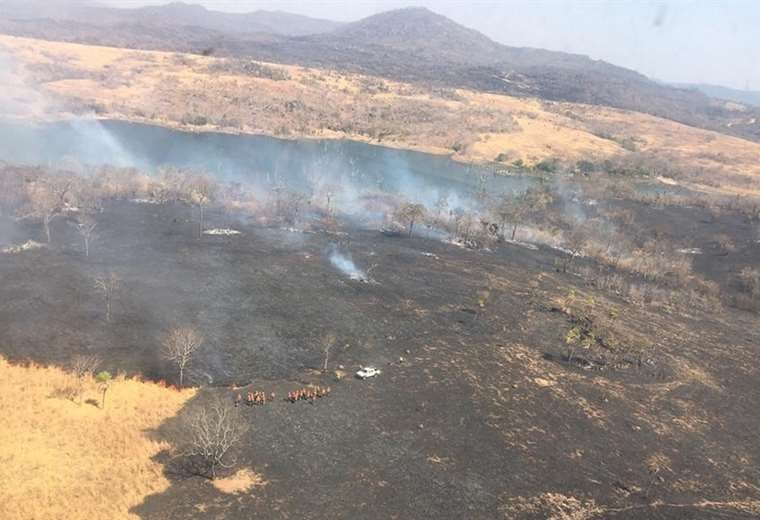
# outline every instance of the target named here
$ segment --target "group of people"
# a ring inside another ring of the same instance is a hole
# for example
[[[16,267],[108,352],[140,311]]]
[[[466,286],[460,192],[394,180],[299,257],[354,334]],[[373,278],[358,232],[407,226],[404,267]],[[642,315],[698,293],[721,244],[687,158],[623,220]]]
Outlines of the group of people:
[[[310,387],[304,388],[294,391],[288,392],[288,400],[292,403],[302,400],[308,401],[313,403],[316,399],[328,396],[331,390],[330,387],[322,387],[318,386],[316,387]]]
[[[294,403],[297,401],[308,401],[313,403],[316,399],[328,396],[331,390],[330,387],[325,387],[318,386],[314,387],[308,387],[289,392],[287,396],[287,401]],[[268,395],[262,391],[247,392],[244,400],[242,394],[238,393],[235,399],[235,407],[239,406],[243,402],[249,406],[264,405],[275,400],[275,396],[274,392]]]
[[[258,391],[254,392],[248,392],[245,398],[245,404],[249,406],[260,405],[264,405],[267,403],[268,397],[265,392]],[[235,400],[235,406],[239,406],[242,401],[242,395],[238,393]],[[275,393],[269,394],[269,400],[273,401],[275,397]]]

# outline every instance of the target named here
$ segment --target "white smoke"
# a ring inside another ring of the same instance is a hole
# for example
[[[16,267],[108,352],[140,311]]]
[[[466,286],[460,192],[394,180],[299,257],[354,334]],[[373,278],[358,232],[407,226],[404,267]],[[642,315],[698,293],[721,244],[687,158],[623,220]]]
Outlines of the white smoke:
[[[48,97],[40,90],[31,86],[25,70],[4,47],[0,45],[0,116],[7,118],[40,120],[50,112],[50,103]]]
[[[87,114],[73,114],[48,91],[43,83],[36,81],[21,62],[6,48],[0,44],[0,120],[31,122],[42,122],[63,121],[74,130],[76,138],[71,151],[71,158],[82,163],[99,165],[104,164],[122,167],[137,167],[135,161],[118,140],[91,112]],[[45,153],[50,144],[31,141],[24,142],[22,138],[22,145],[15,150],[6,150],[9,160],[45,164]]]
[[[127,152],[119,140],[98,120],[90,114],[71,120],[70,124],[78,136],[78,140],[81,149],[80,156],[84,163],[113,165],[119,167],[135,167],[139,166],[131,154]]]
[[[340,271],[350,279],[357,281],[367,281],[368,278],[366,273],[356,266],[351,257],[340,252],[335,245],[331,245],[328,251],[328,257],[331,265]]]

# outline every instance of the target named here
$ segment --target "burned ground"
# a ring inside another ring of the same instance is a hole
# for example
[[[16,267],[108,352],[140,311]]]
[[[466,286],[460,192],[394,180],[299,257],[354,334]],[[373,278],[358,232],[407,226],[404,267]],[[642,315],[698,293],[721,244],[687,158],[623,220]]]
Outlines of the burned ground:
[[[277,393],[274,403],[241,409],[253,428],[236,454],[237,466],[253,468],[264,483],[238,495],[221,493],[206,480],[177,472],[168,452],[158,457],[174,485],[165,493],[150,497],[133,511],[143,518],[273,518],[564,518],[571,513],[574,518],[756,518],[760,512],[756,402],[758,398],[756,358],[760,339],[754,315],[731,309],[710,314],[695,308],[644,308],[588,287],[578,276],[555,272],[556,251],[501,244],[492,251],[473,251],[422,238],[391,238],[374,231],[348,228],[340,232],[294,233],[217,211],[208,215],[210,226],[239,229],[242,235],[197,237],[195,218],[188,206],[111,202],[98,217],[98,236],[87,259],[81,252],[80,238],[62,217],[54,222],[52,247],[1,256],[0,345],[8,358],[65,364],[75,352],[98,352],[107,367],[174,382],[176,375],[158,354],[162,335],[175,324],[194,323],[207,338],[188,375],[191,383],[205,386],[187,410],[214,397],[230,401],[247,389]],[[569,317],[552,304],[572,290],[593,298],[597,307],[616,310],[621,328],[642,334],[654,348],[643,366],[585,370],[563,358]],[[112,322],[107,324],[93,277],[109,270],[121,276]],[[371,277],[371,284],[347,279],[329,263],[325,255],[335,242]],[[285,393],[310,383],[332,386],[332,394],[311,404],[284,402]],[[39,224],[4,222],[4,239],[11,244],[40,238]],[[327,376],[320,373],[322,351],[319,338],[327,332],[337,336]],[[172,442],[184,412],[151,434]],[[364,382],[349,377],[362,365],[376,365],[383,374]],[[342,364],[349,376],[337,382],[332,370]]]

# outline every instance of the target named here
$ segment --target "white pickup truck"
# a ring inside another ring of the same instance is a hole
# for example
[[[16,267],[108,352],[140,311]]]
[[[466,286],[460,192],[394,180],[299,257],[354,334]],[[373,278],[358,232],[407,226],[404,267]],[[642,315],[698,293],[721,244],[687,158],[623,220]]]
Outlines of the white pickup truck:
[[[357,371],[355,376],[361,379],[366,379],[380,375],[381,371],[373,367],[364,367]]]

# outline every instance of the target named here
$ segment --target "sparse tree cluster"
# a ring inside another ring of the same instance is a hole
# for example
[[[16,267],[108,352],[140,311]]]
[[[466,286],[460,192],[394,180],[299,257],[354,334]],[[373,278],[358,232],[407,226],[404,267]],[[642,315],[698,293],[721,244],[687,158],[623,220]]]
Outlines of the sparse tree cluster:
[[[514,241],[519,227],[526,219],[532,215],[539,214],[552,202],[553,198],[550,192],[542,187],[528,189],[522,193],[513,193],[506,196],[501,200],[495,208],[494,212],[501,224],[502,231],[502,235],[505,239],[509,230],[509,240]]]

